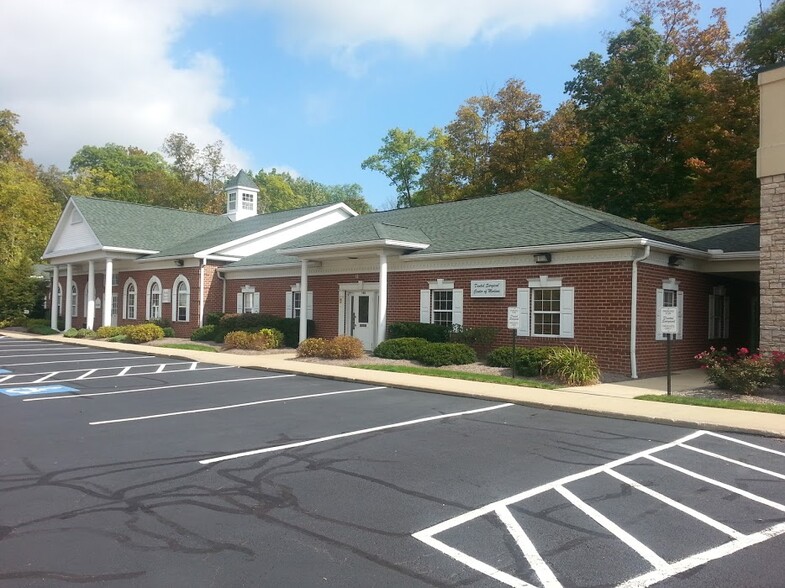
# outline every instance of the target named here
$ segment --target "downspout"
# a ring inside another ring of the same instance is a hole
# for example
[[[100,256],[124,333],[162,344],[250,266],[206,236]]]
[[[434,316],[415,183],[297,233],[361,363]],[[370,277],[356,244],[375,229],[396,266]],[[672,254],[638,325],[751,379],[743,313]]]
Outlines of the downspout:
[[[226,288],[227,286],[226,279],[220,271],[216,271],[216,275],[222,282],[222,303],[221,312],[225,314],[226,300]]]
[[[204,301],[205,303],[204,295],[205,275],[206,257],[201,259],[200,268],[200,283],[199,306],[199,321],[198,326],[202,327],[204,323]]]
[[[637,344],[637,318],[638,296],[638,263],[648,258],[650,254],[650,245],[647,244],[647,240],[643,239],[641,244],[645,244],[644,252],[642,256],[633,260],[632,265],[631,290],[631,307],[630,348],[630,357],[631,379],[638,379],[637,368],[637,354],[636,350]]]

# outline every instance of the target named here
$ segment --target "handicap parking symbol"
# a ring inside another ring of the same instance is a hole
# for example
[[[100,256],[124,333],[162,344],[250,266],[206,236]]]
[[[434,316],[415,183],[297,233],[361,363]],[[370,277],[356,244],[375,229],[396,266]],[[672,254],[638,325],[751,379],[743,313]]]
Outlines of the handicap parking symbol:
[[[31,395],[53,393],[75,392],[79,391],[77,389],[61,385],[46,385],[44,386],[30,386],[6,388],[1,388],[0,393],[10,396],[26,396]]]

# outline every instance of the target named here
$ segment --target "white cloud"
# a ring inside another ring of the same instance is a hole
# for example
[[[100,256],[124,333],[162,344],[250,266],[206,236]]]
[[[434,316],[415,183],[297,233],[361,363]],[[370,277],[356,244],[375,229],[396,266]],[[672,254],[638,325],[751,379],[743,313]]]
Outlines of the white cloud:
[[[434,48],[462,48],[476,41],[488,42],[502,35],[528,35],[538,28],[567,23],[588,18],[614,0],[501,0],[316,0],[256,0],[257,4],[281,16],[285,23],[283,35],[290,47],[314,54],[328,53],[336,64],[354,73],[362,69],[371,52],[378,51],[380,46],[390,44],[418,54]]]
[[[215,10],[211,0],[71,0],[64,2],[45,0],[24,0],[19,2],[4,2],[0,11],[4,31],[0,38],[0,54],[6,56],[0,63],[0,108],[7,108],[20,115],[20,129],[25,132],[28,142],[27,155],[39,163],[66,166],[71,156],[84,144],[102,145],[108,142],[137,146],[147,150],[159,150],[165,136],[172,132],[182,132],[200,146],[220,139],[224,141],[227,160],[245,165],[246,157],[212,121],[216,114],[230,107],[231,103],[222,93],[223,68],[209,53],[197,53],[188,57],[185,64],[175,64],[170,54],[171,48],[191,17]]]

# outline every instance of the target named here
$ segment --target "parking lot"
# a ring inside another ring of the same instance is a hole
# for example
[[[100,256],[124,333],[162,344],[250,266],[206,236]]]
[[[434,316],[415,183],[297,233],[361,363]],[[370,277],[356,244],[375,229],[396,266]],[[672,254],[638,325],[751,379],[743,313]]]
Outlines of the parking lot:
[[[5,586],[63,586],[81,584],[138,586],[781,586],[785,569],[785,445],[780,440],[717,433],[559,412],[503,403],[76,346],[65,343],[0,337],[0,585]]]

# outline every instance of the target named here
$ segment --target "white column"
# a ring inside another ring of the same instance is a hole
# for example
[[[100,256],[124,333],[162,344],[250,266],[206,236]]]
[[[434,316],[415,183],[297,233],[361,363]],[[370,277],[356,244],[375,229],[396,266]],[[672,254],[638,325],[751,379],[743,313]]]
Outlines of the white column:
[[[307,338],[307,295],[308,289],[307,260],[302,260],[301,263],[300,298],[300,313],[299,336],[299,341],[301,342]]]
[[[95,322],[95,262],[91,259],[88,263],[87,303],[86,328],[93,330]]]
[[[59,269],[57,265],[53,265],[52,284],[52,298],[50,307],[51,317],[50,325],[52,329],[57,330],[58,324],[58,318],[59,314],[58,301],[59,273]]]
[[[376,345],[384,341],[386,330],[387,296],[388,292],[387,280],[388,268],[386,252],[380,252],[379,257],[380,261],[379,280],[379,297],[378,320],[376,338]]]
[[[66,264],[65,307],[65,323],[64,328],[67,332],[72,326],[72,307],[73,299],[71,286],[73,278],[73,265],[69,263],[70,264]]]
[[[103,318],[102,325],[107,326],[111,325],[112,297],[112,284],[113,262],[112,258],[106,258],[106,266],[104,278],[104,283],[103,310]]]

